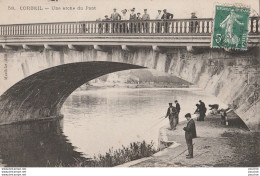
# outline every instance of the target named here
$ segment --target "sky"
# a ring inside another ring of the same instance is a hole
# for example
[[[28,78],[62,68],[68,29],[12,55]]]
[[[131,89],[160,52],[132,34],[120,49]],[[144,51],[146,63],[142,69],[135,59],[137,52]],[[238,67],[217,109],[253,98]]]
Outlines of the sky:
[[[130,0],[63,0],[59,0],[55,2],[48,0],[0,0],[0,24],[7,24],[30,23],[52,22],[79,21],[92,21],[98,18],[102,18],[103,19],[105,15],[109,15],[113,12],[113,8],[117,8],[120,13],[122,9],[128,9],[135,8],[137,12],[143,13],[143,9],[147,8],[150,15],[151,19],[155,18],[158,9],[162,10],[165,9],[174,14],[174,18],[190,18],[190,13],[195,11],[199,18],[214,18],[214,8],[216,4],[230,4],[241,3],[251,7],[251,12],[254,14],[259,14],[259,0]],[[19,8],[25,8],[25,6],[40,6],[45,9],[46,8],[50,8],[47,10],[22,10]],[[52,7],[75,7],[76,10],[52,10]],[[92,7],[92,11],[91,9],[86,10],[86,6]],[[77,6],[78,7],[83,7],[83,10],[77,10]],[[9,10],[13,7],[16,10]]]

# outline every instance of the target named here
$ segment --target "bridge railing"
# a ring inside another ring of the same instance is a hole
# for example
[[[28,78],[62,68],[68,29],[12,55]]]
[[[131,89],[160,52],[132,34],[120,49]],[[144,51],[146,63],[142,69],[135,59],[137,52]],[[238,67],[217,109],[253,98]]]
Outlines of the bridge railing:
[[[57,35],[163,35],[168,36],[181,35],[209,35],[212,33],[213,25],[213,19],[209,18],[202,19],[183,19],[161,20],[149,20],[145,21],[141,20],[133,21],[92,21],[70,22],[46,23],[19,24],[5,25],[0,25],[0,36],[34,36]],[[260,22],[259,17],[252,17],[249,19],[248,32],[250,34],[259,34],[260,28],[259,30]]]

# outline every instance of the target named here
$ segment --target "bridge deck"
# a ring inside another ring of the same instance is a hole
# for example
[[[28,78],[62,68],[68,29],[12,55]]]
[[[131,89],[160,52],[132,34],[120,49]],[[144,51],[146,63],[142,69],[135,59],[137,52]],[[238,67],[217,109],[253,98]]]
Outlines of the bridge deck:
[[[196,46],[209,46],[213,27],[213,19],[209,18],[204,18],[202,19],[174,19],[170,20],[124,21],[92,21],[70,22],[48,23],[20,24],[0,25],[0,44],[5,45],[20,45],[24,44],[29,45],[41,45],[45,44],[56,45],[66,45],[70,44],[75,45],[122,45],[120,44],[129,45],[142,46],[146,45],[151,46],[151,45],[166,46],[185,46],[189,45]],[[250,44],[259,42],[259,21],[260,17],[251,17],[249,21],[248,31],[249,37],[248,43]]]

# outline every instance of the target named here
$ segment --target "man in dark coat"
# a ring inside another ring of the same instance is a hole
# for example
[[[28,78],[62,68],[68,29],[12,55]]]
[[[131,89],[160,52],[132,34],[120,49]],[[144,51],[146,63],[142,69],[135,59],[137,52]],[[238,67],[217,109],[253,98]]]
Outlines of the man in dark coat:
[[[130,33],[136,33],[137,29],[136,31],[136,26],[135,22],[137,21],[135,21],[137,17],[135,13],[135,8],[133,8],[132,10],[131,8],[131,13],[129,18],[130,22]]]
[[[180,108],[181,110],[180,105],[176,99],[175,101],[177,113],[177,125],[179,122],[179,116],[180,110]]]
[[[185,115],[185,119],[186,118],[188,122],[186,127],[183,128],[184,132],[185,130],[185,135],[186,143],[188,147],[188,150],[189,154],[185,157],[188,159],[194,158],[193,157],[193,148],[192,139],[196,137],[197,137],[195,123],[193,119],[191,119],[191,115],[192,114],[188,113]]]
[[[191,21],[190,24],[190,32],[193,33],[194,33],[198,32],[199,25],[198,21]],[[196,13],[194,12],[192,12],[191,15],[191,19],[197,19]]]
[[[107,23],[104,24],[105,30],[105,32],[108,33],[109,31],[109,24]],[[105,15],[105,18],[101,21],[103,21],[107,22],[111,20],[108,16],[109,15]]]
[[[170,13],[167,12],[167,9],[164,9],[163,11],[164,13],[161,18],[162,19],[167,20],[168,19],[172,19],[174,15]]]
[[[199,99],[200,105],[200,120],[203,121],[204,121],[204,120],[206,113],[207,110],[204,102],[200,100]]]
[[[137,32],[140,33],[141,33],[141,24],[139,21],[137,24]],[[141,14],[138,12],[137,15],[136,20],[142,20]]]
[[[171,130],[175,130],[176,129],[177,121],[177,111],[175,107],[171,105],[173,104],[171,103],[169,103],[169,107],[167,111],[167,113],[165,117],[165,118],[169,117],[170,126]]]
[[[227,114],[225,110],[223,109],[220,110],[221,119],[221,123],[222,125],[226,125]]]
[[[110,19],[111,17],[111,21],[116,21],[121,20],[121,15],[115,11],[118,10],[116,8],[112,9],[114,10],[113,14],[112,12]]]
[[[165,20],[172,19],[174,15],[170,13],[167,12],[167,9],[164,9],[163,11],[164,13],[161,18],[161,19]],[[164,24],[164,32],[167,33],[168,32],[168,28],[169,26],[167,21],[165,21]]]

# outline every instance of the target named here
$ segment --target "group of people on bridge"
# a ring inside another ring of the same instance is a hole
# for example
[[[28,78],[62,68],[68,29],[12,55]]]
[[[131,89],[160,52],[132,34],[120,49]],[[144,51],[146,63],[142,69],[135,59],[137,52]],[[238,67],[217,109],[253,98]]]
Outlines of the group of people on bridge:
[[[147,9],[144,9],[144,12],[141,16],[141,12],[135,13],[135,8],[133,8],[132,7],[130,15],[126,13],[130,10],[124,9],[123,9],[121,14],[117,12],[117,8],[113,8],[114,12],[110,15],[110,17],[106,14],[104,19],[98,18],[97,21],[109,22],[113,22],[111,28],[111,32],[114,33],[148,33],[149,31],[149,23],[144,21],[151,20],[152,20],[152,19],[149,14]],[[167,12],[167,9],[164,9],[162,14],[162,10],[158,10],[157,14],[153,20],[167,20],[173,19],[174,15],[171,13]],[[170,24],[166,21],[162,24],[160,22],[156,22],[154,27],[156,32],[159,33],[168,33]],[[199,25],[198,21],[192,21],[189,23],[190,27],[190,32],[194,32],[198,31],[198,27]],[[106,29],[104,30],[105,34],[110,32],[110,28],[109,24],[105,24],[99,23],[98,28],[99,26],[99,29],[100,33],[102,29]],[[196,19],[197,17],[194,11],[191,14],[191,19]],[[125,23],[121,22],[121,24],[119,21],[127,21],[130,23]],[[139,21],[140,23],[137,22]]]

